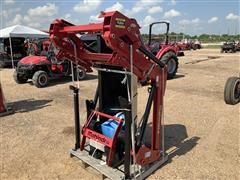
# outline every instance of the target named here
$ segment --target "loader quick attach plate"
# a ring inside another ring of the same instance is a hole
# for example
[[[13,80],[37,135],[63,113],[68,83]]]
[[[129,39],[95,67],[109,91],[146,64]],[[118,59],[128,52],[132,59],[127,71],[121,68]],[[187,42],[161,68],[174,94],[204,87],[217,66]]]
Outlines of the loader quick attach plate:
[[[105,162],[99,159],[97,159],[89,155],[88,150],[86,149],[82,151],[78,150],[72,150],[71,148],[70,152],[70,156],[73,157],[75,157],[82,161],[83,167],[86,168],[89,166],[93,168],[99,172],[102,176],[102,179],[108,178],[112,180],[121,180],[125,179],[124,174],[124,166],[122,165],[117,168],[113,168],[108,166]],[[135,170],[136,179],[139,180],[147,178],[149,176],[161,166],[168,160],[168,156],[166,153],[163,157],[162,155],[161,158],[157,161],[156,161],[145,167],[140,167],[139,165],[139,168],[136,165]],[[132,171],[133,173],[133,166],[131,166],[131,173]],[[135,175],[132,173],[131,176],[133,177]],[[139,169],[140,169],[141,172],[139,172]]]

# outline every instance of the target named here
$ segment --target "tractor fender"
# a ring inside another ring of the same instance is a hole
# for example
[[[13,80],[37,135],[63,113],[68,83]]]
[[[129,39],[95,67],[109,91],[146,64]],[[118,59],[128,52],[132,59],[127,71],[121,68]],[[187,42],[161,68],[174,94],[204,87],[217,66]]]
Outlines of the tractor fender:
[[[171,46],[165,48],[164,49],[159,51],[156,56],[158,59],[161,59],[161,57],[164,57],[162,56],[168,52],[174,52],[172,53],[177,54],[176,51],[176,49]]]

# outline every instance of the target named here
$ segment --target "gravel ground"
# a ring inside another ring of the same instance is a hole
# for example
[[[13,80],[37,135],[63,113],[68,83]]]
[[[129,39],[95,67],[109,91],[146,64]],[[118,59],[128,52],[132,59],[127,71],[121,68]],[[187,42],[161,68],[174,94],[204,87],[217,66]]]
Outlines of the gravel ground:
[[[228,77],[239,74],[240,70],[240,53],[230,54],[220,54],[219,50],[203,49],[201,50],[185,52],[185,56],[180,58],[180,67],[176,78],[167,82],[167,88],[165,96],[165,134],[166,148],[169,153],[169,161],[162,167],[149,177],[149,179],[240,179],[239,168],[239,141],[240,137],[239,130],[239,104],[234,106],[226,105],[223,99],[223,91],[225,83]],[[1,160],[0,169],[1,179],[100,179],[100,175],[90,169],[83,169],[78,160],[69,157],[68,150],[74,146],[73,110],[72,95],[69,89],[70,82],[70,78],[66,78],[52,82],[49,87],[40,89],[33,86],[31,82],[19,85],[14,82],[11,69],[3,69],[0,73],[6,99],[9,105],[15,110],[15,114],[0,118],[1,135],[0,144],[0,156]],[[85,114],[84,100],[87,98],[92,98],[95,91],[97,79],[95,73],[89,75],[87,80],[80,82],[80,89],[81,93],[80,102],[81,116],[84,120]],[[138,89],[138,109],[139,115],[144,109],[144,102],[147,98],[147,93],[146,86]],[[208,56],[217,56],[217,59],[209,59]]]

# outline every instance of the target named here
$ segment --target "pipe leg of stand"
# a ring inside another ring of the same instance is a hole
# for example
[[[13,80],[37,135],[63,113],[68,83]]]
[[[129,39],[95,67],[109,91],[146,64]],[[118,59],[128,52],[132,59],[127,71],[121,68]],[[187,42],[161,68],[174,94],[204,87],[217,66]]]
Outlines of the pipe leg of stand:
[[[70,86],[70,89],[73,90],[74,104],[74,111],[75,127],[75,146],[74,150],[80,149],[80,122],[79,107],[79,89],[73,86]]]
[[[132,120],[131,115],[131,111],[126,110],[124,113],[125,115],[125,148],[124,165],[124,169],[125,179],[131,179],[130,167],[131,163],[131,157],[130,153],[131,149],[131,122]]]

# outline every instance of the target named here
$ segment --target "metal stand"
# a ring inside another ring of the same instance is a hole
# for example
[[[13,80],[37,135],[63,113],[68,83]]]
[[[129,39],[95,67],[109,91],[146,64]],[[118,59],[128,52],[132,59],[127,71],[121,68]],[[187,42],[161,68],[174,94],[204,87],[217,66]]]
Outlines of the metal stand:
[[[119,166],[118,168],[114,168],[110,167],[103,161],[99,159],[97,159],[89,155],[88,153],[87,146],[84,151],[76,150],[76,151],[71,149],[70,152],[70,156],[78,158],[83,163],[83,167],[85,168],[89,166],[90,166],[96,170],[101,174],[103,179],[108,178],[112,180],[116,180],[133,179],[134,175],[132,172],[129,176],[130,177],[125,177],[125,170],[124,165]],[[135,173],[136,177],[134,178],[137,180],[141,180],[146,178],[159,168],[168,160],[168,156],[165,154],[163,158],[163,156],[157,161],[145,167],[140,167]],[[133,170],[133,166],[131,164],[130,169]],[[141,172],[138,171],[140,170]]]
[[[125,136],[124,140],[125,144],[124,149],[125,153],[124,158],[124,171],[125,179],[131,179],[131,174],[130,170],[131,166],[131,128],[132,118],[131,103],[129,103],[126,99],[122,98],[119,98],[119,99],[121,106],[124,110],[123,110],[125,117]]]
[[[75,117],[74,115],[75,121],[75,146],[74,150],[76,150],[80,148],[80,123],[79,108],[79,89],[71,85],[70,88],[71,91],[72,89],[74,96],[74,113]]]
[[[106,161],[92,157],[89,153],[90,148],[88,143],[85,147],[83,151],[80,151],[80,133],[79,106],[79,102],[78,97],[79,89],[71,85],[70,88],[74,93],[74,100],[75,122],[75,132],[76,140],[75,149],[70,149],[70,156],[75,157],[82,161],[83,167],[86,168],[90,166],[96,170],[101,174],[103,179],[108,178],[113,180],[134,179],[141,180],[146,178],[149,176],[168,160],[168,156],[164,151],[160,153],[162,156],[156,161],[152,163],[145,166],[139,166],[139,168],[135,169],[135,162],[132,163],[131,158],[131,149],[134,147],[131,147],[131,141],[132,137],[131,130],[132,121],[134,121],[133,116],[132,118],[133,109],[131,106],[133,102],[133,98],[131,98],[131,102],[124,98],[119,98],[120,105],[125,115],[125,143],[124,152],[125,150],[124,159],[124,164],[120,165],[116,168],[111,167],[106,164]],[[151,105],[156,87],[152,86],[150,93],[151,95],[147,107],[147,109],[144,115],[144,119],[148,118],[151,107]],[[102,69],[98,68],[99,71],[113,72],[118,73],[124,73],[132,76],[132,68],[131,73],[127,72],[113,70],[107,69]],[[131,65],[133,61],[132,50],[130,50]],[[131,80],[131,91],[133,86],[132,79]],[[145,130],[146,124],[144,124],[143,130]],[[133,97],[133,90],[131,93],[131,97]],[[140,139],[140,142],[143,137],[143,134]],[[136,143],[139,144],[139,138]],[[98,94],[96,94],[95,99],[97,98]],[[96,100],[94,100],[95,102],[94,104],[96,105]],[[129,48],[132,49],[132,47]]]
[[[0,117],[6,116],[14,113],[14,109],[13,111],[12,108],[7,107],[6,110],[6,111],[0,113]]]
[[[15,67],[13,57],[13,53],[12,44],[11,35],[9,38],[10,51],[11,55],[12,66],[13,70]]]

